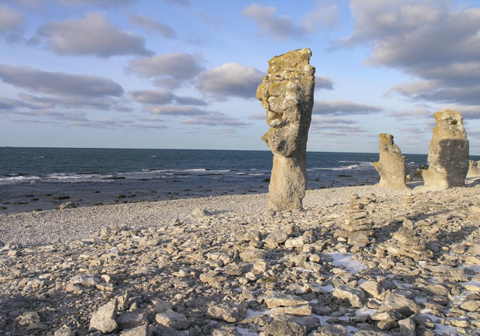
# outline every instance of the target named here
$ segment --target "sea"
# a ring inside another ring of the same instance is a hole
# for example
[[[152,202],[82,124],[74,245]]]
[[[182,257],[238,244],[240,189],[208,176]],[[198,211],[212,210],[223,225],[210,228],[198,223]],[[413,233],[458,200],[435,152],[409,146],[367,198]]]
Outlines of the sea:
[[[8,212],[50,210],[65,202],[71,202],[78,206],[109,204],[240,194],[267,193],[273,157],[271,151],[209,150],[150,149],[36,148],[1,147],[0,152],[0,212]],[[375,184],[380,178],[372,164],[379,159],[378,153],[307,152],[308,178],[307,189],[316,189]],[[408,173],[413,176],[416,169],[427,164],[427,155],[405,154]]]

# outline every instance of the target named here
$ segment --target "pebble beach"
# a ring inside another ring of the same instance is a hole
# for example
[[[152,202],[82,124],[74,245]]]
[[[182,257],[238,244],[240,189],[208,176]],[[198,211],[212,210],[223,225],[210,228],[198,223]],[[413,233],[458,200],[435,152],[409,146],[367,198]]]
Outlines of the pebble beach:
[[[266,210],[267,194],[241,195],[88,207],[28,213],[0,214],[0,335],[15,335],[316,335],[477,335],[480,324],[480,248],[479,240],[480,200],[479,187],[472,183],[468,187],[439,191],[394,191],[373,186],[349,187],[308,191],[302,211],[275,213]],[[366,239],[341,234],[343,224],[353,218],[372,224]]]

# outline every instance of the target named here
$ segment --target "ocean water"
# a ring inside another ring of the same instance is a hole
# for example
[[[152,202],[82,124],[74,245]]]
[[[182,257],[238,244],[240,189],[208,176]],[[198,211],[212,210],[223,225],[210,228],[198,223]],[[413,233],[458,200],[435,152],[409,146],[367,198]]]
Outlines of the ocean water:
[[[224,195],[231,194],[263,193],[268,192],[268,184],[272,163],[272,154],[268,151],[183,150],[151,149],[87,149],[65,148],[8,148],[0,148],[0,205],[5,212],[53,209],[59,204],[68,200],[80,206],[103,204]],[[378,160],[378,153],[347,153],[307,152],[308,176],[307,188],[312,189],[371,184],[378,183],[378,174],[371,163]],[[413,174],[416,168],[427,163],[427,155],[406,155],[407,168]]]

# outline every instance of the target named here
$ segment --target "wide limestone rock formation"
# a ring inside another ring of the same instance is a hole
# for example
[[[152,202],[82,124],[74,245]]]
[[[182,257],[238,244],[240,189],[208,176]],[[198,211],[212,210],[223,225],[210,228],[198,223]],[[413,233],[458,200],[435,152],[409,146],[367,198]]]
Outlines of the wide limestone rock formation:
[[[425,183],[425,187],[436,189],[445,189],[453,187],[461,187],[465,185],[465,180],[469,167],[469,143],[466,132],[463,125],[463,118],[461,113],[450,110],[434,113],[437,123],[434,129],[428,156],[429,169],[422,172],[423,178]]]
[[[409,189],[406,184],[406,176],[405,159],[401,152],[399,147],[393,141],[394,137],[389,134],[383,133],[379,134],[380,150],[380,157],[378,162],[373,162],[374,166],[380,175],[380,181],[378,185],[381,187],[396,189]]]
[[[312,54],[310,49],[298,49],[273,58],[269,62],[268,74],[264,78],[257,90],[257,98],[262,101],[262,105],[266,110],[266,120],[271,129],[261,137],[270,148],[274,155],[272,172],[269,190],[269,209],[275,211],[302,209],[302,201],[305,195],[307,178],[306,165],[306,146],[313,105],[314,79],[315,68],[308,63]]]

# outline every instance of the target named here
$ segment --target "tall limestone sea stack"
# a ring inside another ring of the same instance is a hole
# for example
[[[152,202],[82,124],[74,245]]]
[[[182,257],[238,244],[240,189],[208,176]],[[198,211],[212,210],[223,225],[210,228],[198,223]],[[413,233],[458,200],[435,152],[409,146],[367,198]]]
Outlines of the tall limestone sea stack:
[[[379,134],[380,150],[380,157],[378,162],[374,162],[374,166],[380,175],[380,179],[379,186],[382,187],[396,189],[409,189],[406,185],[405,181],[406,177],[405,160],[404,156],[402,155],[399,147],[393,141],[394,137],[389,134],[383,133]]]
[[[463,118],[461,113],[450,110],[434,113],[437,123],[434,129],[428,156],[429,169],[423,171],[422,175],[425,183],[425,187],[435,189],[445,189],[453,187],[461,187],[465,185],[465,180],[469,167],[469,143],[466,132],[463,125]]]
[[[266,110],[266,120],[271,129],[261,137],[270,148],[274,155],[272,172],[269,190],[269,209],[275,211],[302,209],[302,201],[305,195],[307,178],[306,165],[306,147],[313,105],[313,96],[315,81],[314,74],[316,69],[308,63],[312,54],[310,49],[305,48],[288,52],[282,55],[272,58],[269,62],[268,72],[257,90],[257,98],[262,101],[262,105]]]

